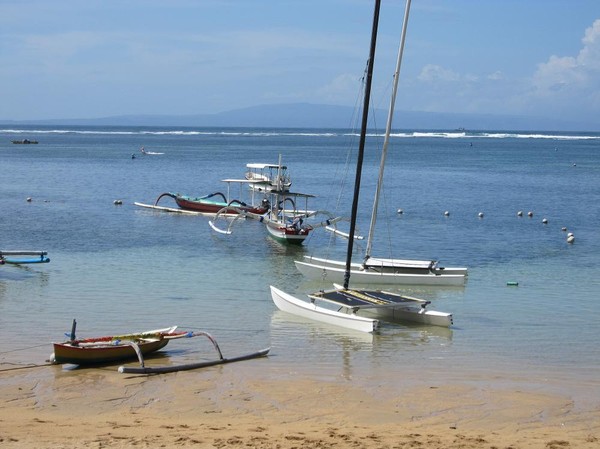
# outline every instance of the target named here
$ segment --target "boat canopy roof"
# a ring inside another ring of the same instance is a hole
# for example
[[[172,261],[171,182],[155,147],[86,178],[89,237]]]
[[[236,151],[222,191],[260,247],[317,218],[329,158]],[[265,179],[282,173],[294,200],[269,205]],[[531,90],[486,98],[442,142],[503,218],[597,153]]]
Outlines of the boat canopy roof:
[[[308,198],[315,198],[316,196],[317,195],[303,193],[295,192],[291,192],[286,190],[282,191],[270,190],[268,193],[275,195],[278,195],[286,197],[291,197],[291,196],[295,197]]]
[[[264,184],[264,180],[254,179],[242,179],[226,178],[228,179],[223,179],[221,180],[222,182],[231,183],[256,184]]]
[[[287,167],[282,165],[282,166],[277,165],[279,164],[274,164],[254,163],[249,163],[245,166],[248,168],[255,169],[268,169],[266,168],[272,169],[276,169],[280,168],[284,170],[288,168]]]

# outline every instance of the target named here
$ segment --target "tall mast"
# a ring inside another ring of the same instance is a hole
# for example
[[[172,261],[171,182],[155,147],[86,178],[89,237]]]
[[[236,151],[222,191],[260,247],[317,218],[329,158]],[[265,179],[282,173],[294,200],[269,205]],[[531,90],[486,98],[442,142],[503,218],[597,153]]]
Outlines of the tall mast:
[[[369,58],[367,64],[365,91],[361,128],[358,153],[353,200],[351,214],[349,235],[344,278],[344,289],[348,288],[350,277],[350,270],[353,247],[354,236],[355,232],[362,170],[364,151],[368,121],[368,114],[370,99],[373,69],[375,54],[378,25],[379,20],[380,0],[375,0],[375,4]]]
[[[377,215],[379,200],[383,183],[383,179],[384,171],[391,131],[397,91],[400,71],[408,22],[410,6],[411,0],[407,0],[403,22],[401,38],[394,77],[392,93],[388,115],[380,165],[378,180],[372,212],[364,260],[366,262],[370,257],[372,248],[374,232],[377,219]]]

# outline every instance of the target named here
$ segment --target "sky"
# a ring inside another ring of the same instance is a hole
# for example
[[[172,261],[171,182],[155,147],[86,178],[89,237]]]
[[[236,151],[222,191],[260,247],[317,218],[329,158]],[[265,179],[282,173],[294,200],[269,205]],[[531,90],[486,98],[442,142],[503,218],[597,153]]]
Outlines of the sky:
[[[368,54],[374,0],[0,0],[0,120],[95,118],[124,115],[183,115],[215,113],[265,104],[307,103],[352,106],[356,103]],[[600,122],[600,0],[412,0],[396,106],[397,110],[517,115]],[[382,0],[372,97],[375,107],[387,108],[405,9],[405,0]]]

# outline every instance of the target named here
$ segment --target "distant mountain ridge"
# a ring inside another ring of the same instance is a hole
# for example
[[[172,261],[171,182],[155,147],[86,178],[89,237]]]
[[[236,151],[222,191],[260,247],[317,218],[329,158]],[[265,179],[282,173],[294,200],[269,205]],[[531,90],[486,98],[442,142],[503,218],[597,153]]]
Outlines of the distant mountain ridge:
[[[0,121],[5,124],[73,125],[88,126],[162,126],[185,127],[250,127],[273,128],[339,128],[346,129],[354,127],[355,112],[352,107],[303,103],[262,105],[211,114],[178,115],[128,115],[83,119],[66,119],[11,121]],[[498,130],[547,131],[600,131],[600,124],[591,122],[585,123],[552,118],[486,114],[446,113],[403,111],[395,111],[394,129],[407,129],[430,130],[437,129]],[[377,129],[383,129],[386,124],[387,110],[376,110],[369,124],[376,123]]]

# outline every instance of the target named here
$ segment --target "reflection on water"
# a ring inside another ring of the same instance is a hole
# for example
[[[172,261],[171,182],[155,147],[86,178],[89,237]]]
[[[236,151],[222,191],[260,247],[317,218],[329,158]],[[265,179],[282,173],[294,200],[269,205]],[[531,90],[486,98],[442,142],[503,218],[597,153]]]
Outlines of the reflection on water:
[[[314,358],[318,357],[318,375],[324,377],[335,377],[343,360],[343,376],[349,379],[356,374],[364,371],[366,366],[376,366],[384,370],[395,370],[398,364],[407,363],[415,358],[445,358],[443,351],[451,345],[453,332],[451,329],[434,326],[414,325],[395,325],[383,322],[376,333],[365,333],[316,322],[277,310],[271,316],[271,339],[275,352],[280,346],[293,354],[292,358],[300,364],[295,370],[314,373]],[[280,361],[287,365],[290,357]]]

